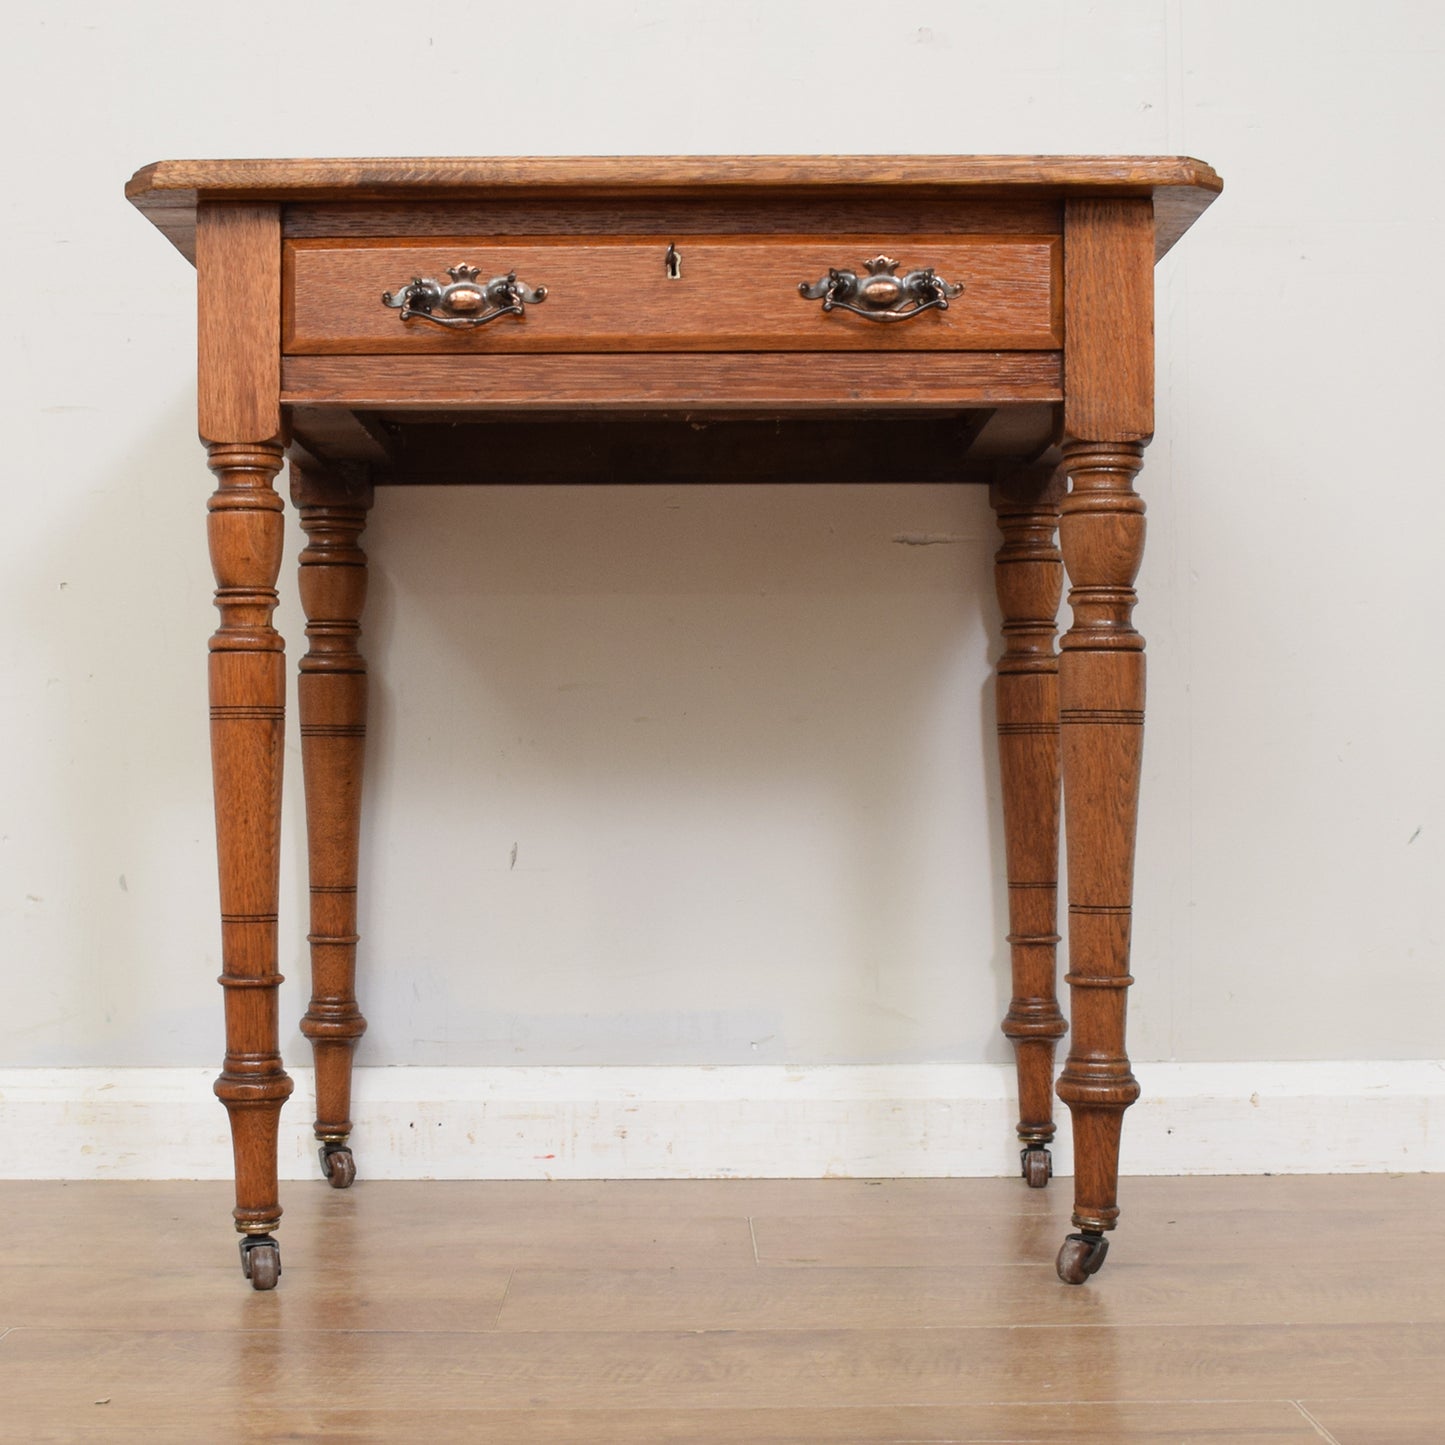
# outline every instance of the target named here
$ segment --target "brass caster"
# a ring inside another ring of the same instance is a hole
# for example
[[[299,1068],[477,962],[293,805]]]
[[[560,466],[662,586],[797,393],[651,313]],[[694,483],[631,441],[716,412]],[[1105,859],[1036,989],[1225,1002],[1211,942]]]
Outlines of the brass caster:
[[[1049,1149],[1044,1146],[1025,1147],[1021,1152],[1022,1174],[1030,1188],[1044,1188],[1052,1176],[1052,1161]]]
[[[354,1181],[356,1172],[353,1154],[347,1145],[333,1142],[323,1144],[318,1152],[323,1177],[336,1189],[345,1189],[350,1187]]]
[[[1101,1234],[1078,1233],[1067,1236],[1059,1253],[1056,1264],[1058,1276],[1063,1283],[1080,1286],[1103,1266],[1110,1244]]]
[[[239,1241],[241,1263],[244,1276],[251,1281],[253,1289],[259,1291],[275,1289],[281,1273],[279,1246],[270,1235],[247,1235]]]

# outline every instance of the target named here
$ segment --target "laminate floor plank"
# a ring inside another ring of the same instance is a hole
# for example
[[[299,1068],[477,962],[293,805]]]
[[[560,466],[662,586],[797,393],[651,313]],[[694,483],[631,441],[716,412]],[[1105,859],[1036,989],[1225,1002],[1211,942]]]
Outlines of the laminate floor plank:
[[[162,1405],[173,1394],[236,1409],[246,1402],[290,1408],[310,1401],[320,1381],[355,1408],[387,1408],[402,1388],[442,1409],[495,1408],[811,1408],[925,1404],[954,1406],[1056,1400],[1078,1403],[1294,1399],[1410,1392],[1445,1411],[1445,1326],[1141,1327],[1102,1330],[1009,1328],[618,1333],[568,1332],[466,1334],[256,1330],[237,1333],[15,1329],[0,1342],[0,1399],[83,1402],[102,1397]]]
[[[1336,1445],[1432,1445],[1445,1439],[1445,1413],[1437,1398],[1378,1398],[1325,1400],[1310,1398],[1301,1402],[1311,1417],[1328,1431]]]
[[[950,1441],[1093,1445],[1206,1441],[1336,1441],[1338,1445],[1440,1445],[1445,1436],[1445,1283],[1435,1267],[1445,1176],[1353,1176],[1337,1178],[1125,1180],[1125,1220],[1104,1273],[1080,1290],[1059,1285],[1050,1262],[1068,1223],[1069,1181],[1031,1192],[1017,1180],[362,1183],[343,1193],[314,1180],[285,1186],[281,1287],[255,1294],[240,1279],[226,1183],[0,1183],[9,1249],[0,1261],[0,1442],[308,1440],[625,1445],[940,1445]]]
[[[438,1331],[459,1333],[494,1329],[513,1272],[508,1269],[421,1270],[409,1259],[394,1266],[372,1268],[357,1260],[343,1269],[323,1270],[308,1262],[293,1265],[283,1260],[283,1284],[274,1291],[257,1294],[240,1284],[239,1259],[233,1247],[224,1262],[199,1270],[172,1262],[165,1268],[0,1265],[0,1310],[18,1327],[53,1329],[237,1331],[245,1330]]]
[[[1153,1267],[1204,1257],[1219,1265],[1265,1265],[1308,1244],[1317,1268],[1353,1269],[1403,1258],[1426,1258],[1439,1247],[1440,1221],[1429,1210],[1401,1211],[1388,1230],[1380,1227],[1378,1212],[1363,1208],[1304,1214],[1284,1211],[1242,1215],[1238,1210],[1180,1208],[1164,1212],[1127,1206],[1118,1228],[1111,1236],[1110,1269],[1125,1262]],[[1067,1203],[1056,1214],[969,1219],[924,1214],[889,1218],[821,1213],[810,1216],[758,1214],[751,1219],[759,1263],[781,1267],[883,1265],[898,1267],[970,1266],[1004,1258],[1024,1262],[1051,1259],[1071,1226]]]
[[[1445,1209],[1445,1173],[1331,1174],[1327,1175],[1177,1176],[1132,1176],[1121,1182],[1132,1202],[1147,1206],[1182,1207],[1186,1204],[1202,1209],[1248,1210],[1253,1213],[1328,1213],[1341,1209]],[[1062,1179],[1066,1193],[1073,1181]]]
[[[1049,1264],[898,1268],[864,1266],[802,1269],[553,1270],[519,1269],[513,1274],[497,1326],[504,1330],[592,1330],[895,1328],[938,1326],[1095,1326],[1221,1324],[1445,1324],[1445,1284],[1410,1262],[1396,1261],[1361,1270],[1305,1267],[1294,1259],[1267,1264],[1172,1263],[1154,1266],[1110,1260],[1098,1288],[1062,1287]]]
[[[461,1269],[429,1273],[409,1254],[397,1262],[342,1261],[323,1267],[308,1259],[285,1268],[285,1287],[260,1298],[234,1287],[237,1270],[230,1258],[201,1272],[188,1268],[98,1270],[90,1266],[0,1265],[0,1299],[11,1324],[32,1328],[237,1330],[263,1328],[463,1332],[483,1330],[553,1331],[779,1330],[1078,1325],[1104,1328],[1142,1324],[1445,1323],[1445,1289],[1418,1268],[1396,1263],[1358,1274],[1311,1274],[1296,1266],[1110,1265],[1107,1288],[1071,1290],[1057,1284],[1050,1265],[955,1268],[768,1269],[749,1265],[723,1269]]]
[[[463,1332],[496,1329],[524,1332],[558,1330],[650,1331],[749,1329],[779,1330],[1078,1325],[1103,1328],[1142,1324],[1445,1323],[1445,1293],[1419,1270],[1397,1265],[1363,1278],[1302,1279],[1292,1266],[1264,1271],[1239,1266],[1156,1269],[1112,1264],[1108,1289],[1071,1290],[1057,1285],[1051,1267],[983,1266],[971,1269],[660,1270],[458,1270],[437,1278],[407,1261],[399,1266],[287,1267],[284,1288],[257,1300],[235,1288],[235,1267],[179,1272],[58,1266],[0,1266],[0,1300],[11,1325],[36,1328],[236,1330],[266,1328]]]
[[[598,1192],[592,1183],[528,1183],[521,1189],[506,1183],[372,1183],[337,1192],[318,1179],[283,1189],[285,1212],[279,1231],[284,1270],[304,1257],[321,1266],[365,1254],[386,1260],[404,1247],[419,1269],[440,1273],[454,1268],[507,1270],[523,1264],[667,1267],[707,1259],[752,1264],[755,1251],[746,1213],[714,1198],[711,1211],[629,1208],[623,1191]],[[59,1186],[52,1206],[26,1206],[41,1196],[8,1181],[0,1185],[0,1215],[16,1223],[6,1233],[15,1257],[42,1264],[80,1264],[109,1269],[123,1260],[146,1268],[174,1266],[182,1249],[198,1264],[236,1261],[229,1186],[206,1184]],[[99,1191],[87,1200],[81,1192],[89,1186]]]
[[[344,1441],[346,1445],[398,1445],[421,1440],[433,1445],[651,1445],[1321,1445],[1322,1437],[1289,1401],[1078,1405],[1041,1404],[833,1409],[485,1410],[443,1410],[425,1404],[364,1411],[315,1403],[308,1406],[207,1411],[205,1445],[248,1445],[260,1441]],[[105,1405],[76,1406],[63,1417],[44,1421],[11,1417],[29,1445],[70,1445],[78,1439],[93,1438],[120,1445],[197,1445],[195,1414],[178,1406],[136,1409],[115,1398]]]

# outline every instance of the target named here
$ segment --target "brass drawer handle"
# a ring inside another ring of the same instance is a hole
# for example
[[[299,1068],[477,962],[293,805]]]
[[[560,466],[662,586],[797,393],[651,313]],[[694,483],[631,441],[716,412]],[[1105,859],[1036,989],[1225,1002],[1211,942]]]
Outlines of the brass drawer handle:
[[[415,317],[451,327],[475,327],[505,315],[524,316],[526,304],[539,304],[547,298],[546,286],[531,288],[517,281],[515,271],[493,278],[484,284],[478,283],[479,271],[476,267],[461,264],[446,269],[452,283],[447,286],[429,277],[416,277],[396,294],[383,292],[382,305],[400,310],[400,320],[404,322]]]
[[[807,300],[822,300],[824,312],[843,309],[875,321],[901,321],[930,309],[946,310],[950,300],[961,294],[964,288],[936,276],[932,267],[912,269],[900,278],[896,273],[900,263],[884,255],[863,262],[866,274],[860,278],[854,270],[832,269],[816,283],[799,283],[799,294]]]

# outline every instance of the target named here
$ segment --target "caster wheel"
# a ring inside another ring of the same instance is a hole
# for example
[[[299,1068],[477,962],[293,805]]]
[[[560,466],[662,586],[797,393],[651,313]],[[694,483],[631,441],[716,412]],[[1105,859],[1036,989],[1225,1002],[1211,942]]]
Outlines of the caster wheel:
[[[1109,1244],[1105,1238],[1097,1234],[1072,1234],[1066,1238],[1057,1258],[1056,1267],[1059,1279],[1067,1284],[1080,1285],[1101,1268],[1107,1255]]]
[[[354,1181],[356,1172],[353,1154],[348,1145],[334,1144],[324,1144],[318,1151],[322,1174],[334,1189],[345,1189],[350,1187]]]
[[[1024,1149],[1021,1154],[1022,1174],[1030,1188],[1044,1188],[1052,1175],[1052,1163],[1050,1151],[1046,1147],[1038,1146]]]
[[[267,1235],[245,1236],[240,1242],[241,1262],[243,1273],[257,1291],[270,1290],[276,1287],[281,1271],[279,1247],[274,1239]]]

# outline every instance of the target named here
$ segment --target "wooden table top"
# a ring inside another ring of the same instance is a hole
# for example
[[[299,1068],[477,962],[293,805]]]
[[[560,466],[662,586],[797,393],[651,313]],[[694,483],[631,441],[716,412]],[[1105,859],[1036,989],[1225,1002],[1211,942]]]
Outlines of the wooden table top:
[[[476,199],[502,194],[563,200],[636,197],[769,196],[833,198],[880,191],[931,198],[1006,198],[1010,196],[1154,196],[1158,255],[1167,251],[1222,189],[1222,180],[1209,165],[1186,156],[780,156],[416,158],[170,160],[143,167],[127,183],[126,196],[187,255],[193,258],[195,213],[200,200],[262,200],[290,202]]]

